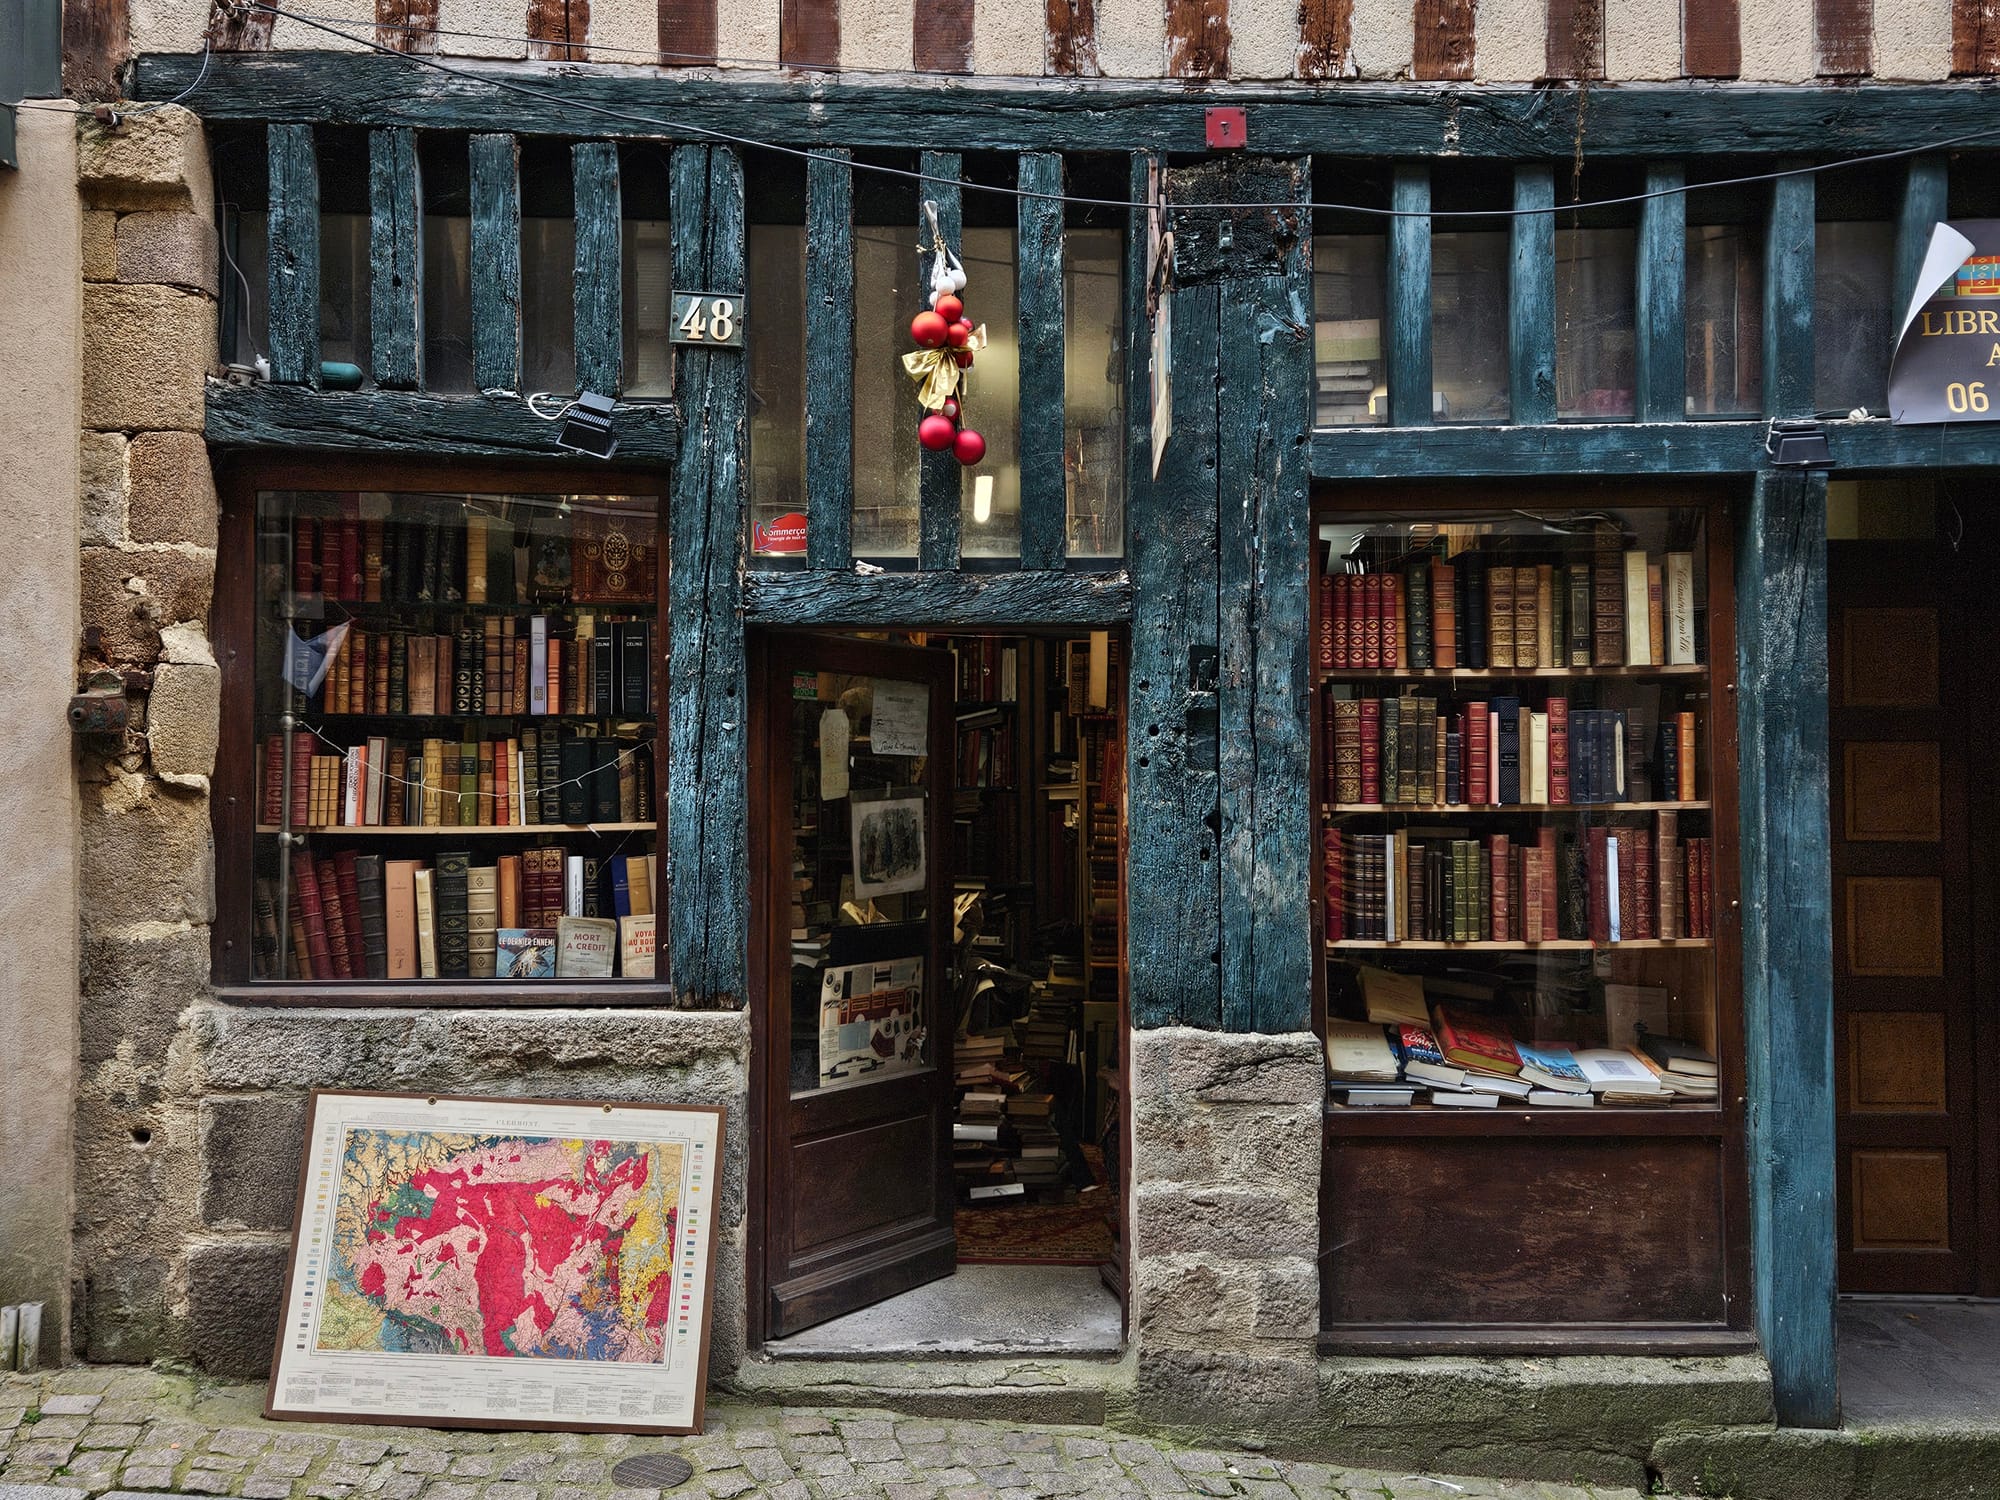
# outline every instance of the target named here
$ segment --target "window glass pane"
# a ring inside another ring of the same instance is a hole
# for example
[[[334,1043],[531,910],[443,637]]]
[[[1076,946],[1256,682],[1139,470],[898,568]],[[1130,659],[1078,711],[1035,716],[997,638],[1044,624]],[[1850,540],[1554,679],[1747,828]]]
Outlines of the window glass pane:
[[[1339,426],[1387,422],[1386,379],[1381,336],[1385,291],[1386,241],[1383,236],[1337,235],[1314,237],[1315,367],[1317,387],[1314,426]]]
[[[1814,306],[1815,358],[1815,403],[1818,410],[1843,414],[1857,407],[1876,412],[1886,411],[1887,379],[1893,327],[1891,306],[1894,229],[1887,222],[1823,222],[1817,225]]]
[[[986,454],[979,464],[960,471],[962,501],[961,550],[963,556],[1016,557],[1019,553],[1020,519],[1019,430],[1019,352],[1014,229],[986,227],[965,229],[961,254],[969,282],[963,294],[969,321],[984,328],[988,341],[964,379],[962,424],[979,432],[986,439]],[[900,418],[913,427],[921,415],[913,383],[905,374]],[[900,348],[910,348],[906,325]]]
[[[1434,233],[1431,278],[1435,418],[1441,422],[1505,422],[1510,414],[1507,350],[1509,307],[1508,275],[1509,237],[1505,232]]]
[[[899,360],[909,348],[909,321],[918,306],[918,270],[911,230],[904,226],[855,226],[854,474],[853,551],[859,557],[915,557],[918,539],[918,448],[915,391]],[[974,310],[988,317],[984,297]]]
[[[366,377],[372,377],[369,239],[370,219],[363,214],[326,214],[321,217],[320,359],[358,365]]]
[[[1690,225],[1686,233],[1686,411],[1691,416],[1749,415],[1761,411],[1761,238],[1748,225]]]
[[[469,219],[465,216],[425,215],[423,231],[423,300],[424,388],[436,392],[461,393],[474,390],[469,250]]]
[[[522,393],[545,392],[566,396],[577,392],[574,346],[575,231],[573,218],[525,218],[522,223]]]
[[[238,310],[233,348],[229,354],[232,362],[254,367],[257,357],[268,354],[268,285],[267,214],[262,211],[243,211],[237,218],[235,247],[223,272],[233,280],[235,304]]]
[[[259,787],[254,851],[253,973],[260,980],[462,981],[494,978],[650,978],[651,924],[646,921],[661,885],[654,847],[660,538],[657,496],[265,492],[259,496],[254,730]]]
[[[1076,558],[1121,556],[1124,550],[1125,412],[1124,369],[1126,351],[1124,332],[1123,235],[1117,230],[1077,229],[1068,231],[1065,270],[1065,439],[1068,503],[1068,554]]]
[[[750,393],[752,551],[769,554],[775,549],[760,544],[758,529],[782,516],[806,511],[804,314],[805,239],[802,225],[759,224],[750,226],[748,300],[755,313],[745,325]]]
[[[1631,417],[1635,410],[1634,370],[1635,328],[1635,230],[1628,228],[1558,230],[1555,236],[1557,315],[1556,365],[1558,414],[1564,417],[1599,418]]]
[[[622,307],[623,329],[622,369],[625,394],[635,396],[663,396],[671,393],[670,323],[670,242],[668,221],[626,219],[622,226]]]

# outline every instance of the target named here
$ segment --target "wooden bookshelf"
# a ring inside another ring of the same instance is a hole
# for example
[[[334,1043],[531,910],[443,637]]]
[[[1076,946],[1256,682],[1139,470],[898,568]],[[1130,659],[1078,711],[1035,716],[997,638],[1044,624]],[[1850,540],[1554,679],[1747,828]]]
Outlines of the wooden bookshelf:
[[[315,825],[296,827],[288,831],[297,834],[336,835],[362,837],[385,836],[515,836],[652,832],[656,827],[655,822],[618,821],[594,823],[544,823],[521,825]],[[258,824],[255,831],[260,834],[276,834],[285,831],[276,825]]]
[[[1441,940],[1380,940],[1346,939],[1325,944],[1329,952],[1352,950],[1445,951],[1616,951],[1671,948],[1708,949],[1714,946],[1713,938],[1643,938],[1596,944],[1588,939],[1560,939],[1535,942],[1520,940],[1445,941]]]
[[[1340,1137],[1657,1137],[1712,1137],[1724,1134],[1727,1116],[1719,1104],[1676,1107],[1605,1107],[1580,1108],[1500,1106],[1492,1108],[1441,1107],[1415,1104],[1403,1107],[1346,1107],[1329,1102],[1325,1112],[1325,1134]]]
[[[1318,669],[1316,676],[1319,682],[1342,682],[1387,680],[1421,682],[1553,681],[1605,679],[1703,678],[1709,673],[1708,664],[1689,664],[1636,666],[1602,666],[1586,668],[1457,668],[1435,669],[1376,667]]]
[[[1647,813],[1666,811],[1709,811],[1712,804],[1706,800],[1688,801],[1650,801],[1607,803],[1435,804],[1402,803],[1384,804],[1321,804],[1321,812],[1332,815],[1390,814],[1410,816],[1442,816],[1538,814]]]

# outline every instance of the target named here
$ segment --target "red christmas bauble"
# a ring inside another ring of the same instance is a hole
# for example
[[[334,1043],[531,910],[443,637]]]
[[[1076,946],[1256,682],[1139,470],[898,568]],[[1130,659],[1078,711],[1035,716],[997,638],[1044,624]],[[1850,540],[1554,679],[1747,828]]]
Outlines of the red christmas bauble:
[[[958,401],[954,398],[946,398],[942,408],[942,414],[948,418],[955,419],[959,416],[960,408]]]
[[[964,314],[964,306],[962,300],[954,294],[946,293],[938,297],[934,305],[935,309],[948,323],[960,320]]]
[[[920,423],[918,436],[921,446],[932,451],[943,451],[952,447],[957,436],[957,429],[950,418],[940,413],[932,413],[924,417]]]
[[[969,466],[976,464],[985,456],[986,442],[976,430],[965,429],[958,431],[952,445],[955,456],[962,465]]]
[[[953,348],[960,348],[967,345],[973,333],[971,325],[962,319],[948,324],[946,336],[946,343]]]
[[[953,357],[957,365],[962,369],[971,367],[974,363],[974,351],[969,348],[960,348],[953,351]]]
[[[913,341],[923,348],[936,348],[945,342],[948,326],[947,321],[935,311],[919,312],[913,319],[910,330]]]

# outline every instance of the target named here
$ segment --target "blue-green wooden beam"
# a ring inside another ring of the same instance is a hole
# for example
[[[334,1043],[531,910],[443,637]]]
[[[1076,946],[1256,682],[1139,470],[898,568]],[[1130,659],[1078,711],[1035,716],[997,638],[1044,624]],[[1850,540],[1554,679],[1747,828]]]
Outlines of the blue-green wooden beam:
[[[1119,625],[1131,617],[1132,584],[1126,571],[902,572],[871,575],[842,570],[751,571],[743,581],[744,620],[758,626],[793,628],[860,628],[915,627],[945,630],[1057,628],[1101,629]]]
[[[1772,1373],[1774,1404],[1780,1426],[1825,1428],[1839,1426],[1835,1312],[1837,1288],[1836,1180],[1827,636],[1826,472],[1791,469],[1758,474],[1736,534],[1737,651],[1743,1000],[1752,1283],[1757,1325]]]
[[[1941,156],[1912,157],[1906,167],[1905,181],[1897,218],[1891,331],[1893,335],[1900,327],[1936,223],[1948,217],[1949,158]]]
[[[1395,166],[1391,193],[1392,207],[1404,216],[1389,220],[1386,278],[1386,355],[1389,422],[1398,426],[1428,425],[1433,414],[1430,181],[1428,167],[1413,162]]]
[[[267,337],[273,382],[317,386],[320,379],[320,209],[319,176],[313,128],[309,125],[272,124],[267,131],[268,182],[268,236]]]
[[[607,142],[582,142],[571,148],[574,191],[574,356],[578,391],[615,396],[622,390],[622,198],[617,145]]]
[[[532,414],[521,400],[397,391],[327,392],[296,385],[260,384],[244,386],[211,384],[206,398],[206,439],[214,446],[241,450],[354,452],[489,460],[577,462],[577,455],[555,446],[556,426]],[[617,413],[618,462],[662,466],[673,462],[678,446],[679,418],[675,403],[647,403],[628,407]]]
[[[798,80],[572,75],[540,82],[472,59],[449,63],[467,78],[446,77],[416,60],[341,53],[217,53],[210,59],[199,97],[205,119],[316,121],[564,136],[657,137],[678,126],[739,132],[751,121],[758,138],[802,144],[906,148],[946,139],[960,150],[1067,150],[1206,154],[1205,108],[1219,101],[1246,106],[1258,151],[1404,160],[1447,153],[1457,158],[1568,162],[1581,142],[1592,159],[1739,156],[1746,152],[1829,154],[1918,146],[1991,128],[1994,91],[1986,81],[1841,87],[1626,83],[1585,92],[1503,85],[1414,91],[1406,85],[1343,84],[1340,88],[1237,82],[1192,95],[1177,81],[1062,80],[1060,86],[922,83],[842,86],[836,95]],[[132,86],[135,99],[169,99],[192,86],[205,60],[198,52],[139,57]],[[632,112],[633,119],[579,113],[582,104]],[[527,93],[480,85],[494,77]]]
[[[950,451],[919,450],[919,565],[926,570],[957,568],[960,557],[965,469]],[[919,201],[919,252],[916,278],[917,296],[909,300],[908,313],[913,316],[929,304],[931,275],[934,261],[928,218],[921,207],[925,200],[935,203],[944,244],[963,259],[963,226],[960,185],[961,158],[958,152],[924,151],[920,157],[920,169],[927,180],[917,184]]]
[[[515,390],[519,383],[521,364],[521,264],[519,142],[514,135],[473,135],[469,142],[470,198],[469,253],[474,377],[479,389]]]
[[[816,157],[807,164],[805,351],[807,558],[814,569],[843,569],[851,562],[853,491],[854,289],[855,281],[852,181],[849,153],[843,150]]]
[[[1017,307],[1019,366],[1020,559],[1023,569],[1060,568],[1064,563],[1067,522],[1067,481],[1065,461],[1065,398],[1064,205],[1053,198],[1022,197],[1017,204]],[[1025,192],[1061,195],[1065,181],[1062,157],[1052,153],[1027,153],[1020,158],[1018,184]]]
[[[412,390],[422,386],[422,188],[415,132],[395,127],[370,133],[370,268],[371,355],[375,384],[386,390]]]
[[[1776,418],[1802,418],[1814,415],[1815,357],[1813,326],[1816,251],[1815,178],[1796,174],[1771,182],[1764,251],[1762,354],[1765,416]]]
[[[1518,215],[1510,221],[1509,324],[1509,369],[1511,420],[1516,425],[1554,422],[1557,411],[1556,367],[1556,294],[1555,215],[1549,211],[1554,205],[1554,169],[1544,162],[1516,166],[1512,201]]]
[[[1641,205],[1637,240],[1635,358],[1636,414],[1641,422],[1672,422],[1686,419],[1686,361],[1685,294],[1686,272],[1686,197],[1675,190],[1684,183],[1684,169],[1677,163],[1654,163],[1648,166],[1644,188],[1650,196]]]
[[[676,1004],[692,1009],[741,1005],[746,994],[748,952],[747,665],[740,611],[746,483],[746,381],[742,350],[682,347],[676,355],[676,397],[689,425],[673,471],[668,513],[670,641],[662,718],[668,727],[665,793],[661,800],[665,864],[671,875],[668,954]],[[671,153],[672,285],[741,295],[747,272],[742,158],[729,146],[682,145]]]

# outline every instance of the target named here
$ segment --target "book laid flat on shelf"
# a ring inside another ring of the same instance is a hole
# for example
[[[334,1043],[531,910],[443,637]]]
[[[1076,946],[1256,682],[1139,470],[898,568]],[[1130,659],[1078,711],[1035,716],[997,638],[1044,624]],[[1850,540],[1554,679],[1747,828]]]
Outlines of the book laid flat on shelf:
[[[1584,1094],[1591,1090],[1588,1080],[1568,1047],[1560,1044],[1517,1042],[1516,1048],[1521,1061],[1520,1077],[1539,1090]]]
[[[1436,1034],[1446,1060],[1470,1069],[1511,1076],[1520,1073],[1523,1062],[1513,1039],[1506,1031],[1483,1018],[1455,1008],[1440,1006],[1436,1013]]]
[[[1394,1084],[1398,1076],[1396,1059],[1381,1026],[1365,1022],[1328,1021],[1325,1045],[1330,1073],[1335,1079],[1364,1083]]]
[[[1334,1091],[1348,1107],[1406,1107],[1414,1102],[1416,1090],[1406,1087],[1364,1087],[1360,1086],[1343,1088],[1336,1086]]]
[[[1717,1061],[1708,1051],[1689,1041],[1671,1036],[1642,1030],[1638,1037],[1639,1049],[1661,1068],[1695,1077],[1715,1078],[1718,1073]]]
[[[1409,1081],[1448,1088],[1462,1088],[1467,1076],[1465,1070],[1448,1063],[1434,1035],[1427,1026],[1405,1024],[1393,1027],[1392,1044],[1402,1065],[1402,1075]]]

